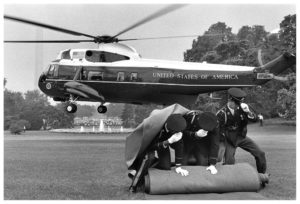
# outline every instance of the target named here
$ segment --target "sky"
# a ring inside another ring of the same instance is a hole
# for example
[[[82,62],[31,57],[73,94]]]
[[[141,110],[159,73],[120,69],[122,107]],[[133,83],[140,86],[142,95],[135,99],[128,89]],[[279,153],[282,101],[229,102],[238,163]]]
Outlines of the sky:
[[[233,33],[237,33],[240,28],[245,25],[251,26],[256,25],[261,25],[265,26],[265,30],[269,32],[279,27],[279,23],[284,19],[284,16],[296,13],[296,4],[209,4],[191,4],[153,20],[118,37],[127,38],[139,38],[186,35],[202,35],[213,24],[220,22],[225,22],[227,26],[231,27]],[[4,14],[28,19],[92,35],[101,35],[106,34],[113,35],[136,22],[166,6],[162,4],[51,4],[19,4],[4,4]],[[24,92],[35,89],[38,76],[57,55],[62,50],[72,48],[96,48],[97,44],[92,43],[68,44],[7,44],[3,44],[4,76],[7,80],[6,88],[10,90]],[[129,41],[125,43],[135,48],[139,52],[143,58],[173,60],[183,61],[183,52],[192,47],[193,38],[168,39],[136,41]],[[79,37],[12,21],[5,20],[3,23],[4,34],[3,36],[4,40],[35,40],[39,39],[50,40],[57,40],[88,39],[84,37]]]

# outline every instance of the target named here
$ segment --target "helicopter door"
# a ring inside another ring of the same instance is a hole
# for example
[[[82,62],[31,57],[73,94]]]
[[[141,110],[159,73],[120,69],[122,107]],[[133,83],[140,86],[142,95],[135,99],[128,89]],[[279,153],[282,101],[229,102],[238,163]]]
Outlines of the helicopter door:
[[[82,67],[80,74],[80,80],[87,80],[87,72],[86,68]]]

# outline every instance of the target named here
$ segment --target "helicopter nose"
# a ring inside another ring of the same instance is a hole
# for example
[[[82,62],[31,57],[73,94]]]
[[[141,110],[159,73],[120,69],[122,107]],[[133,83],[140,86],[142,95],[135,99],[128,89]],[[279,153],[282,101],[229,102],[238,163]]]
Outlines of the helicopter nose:
[[[41,81],[41,83],[45,82],[46,78],[46,75],[44,73],[40,75],[42,76],[39,77],[39,84]]]
[[[45,86],[46,78],[47,78],[45,74],[43,74],[45,73],[41,74],[38,81],[38,85],[41,91],[44,92],[45,90]]]

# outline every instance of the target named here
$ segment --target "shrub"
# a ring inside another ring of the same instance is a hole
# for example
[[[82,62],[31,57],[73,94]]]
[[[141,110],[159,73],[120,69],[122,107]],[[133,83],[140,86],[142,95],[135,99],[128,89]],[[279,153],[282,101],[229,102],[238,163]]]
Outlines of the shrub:
[[[30,123],[26,120],[20,119],[22,120],[19,120],[11,121],[9,129],[12,135],[13,134],[20,134],[23,130],[24,132],[24,127],[26,127],[26,129],[30,128]]]
[[[23,130],[24,126],[23,126],[19,123],[16,121],[14,123],[13,121],[10,125],[10,129],[9,127],[11,134],[20,134]]]

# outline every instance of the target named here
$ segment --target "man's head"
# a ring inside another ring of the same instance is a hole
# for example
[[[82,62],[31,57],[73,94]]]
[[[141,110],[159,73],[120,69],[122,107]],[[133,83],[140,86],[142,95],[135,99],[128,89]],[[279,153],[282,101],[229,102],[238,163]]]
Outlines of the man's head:
[[[167,119],[165,123],[166,127],[167,130],[171,132],[175,132],[174,133],[183,131],[186,127],[186,121],[181,114],[171,114]]]
[[[204,113],[200,113],[197,117],[198,124],[201,130],[202,129],[206,131],[212,131],[217,125],[217,119],[216,115],[210,112],[202,112]]]
[[[230,88],[228,91],[228,101],[232,107],[237,106],[235,105],[239,106],[244,100],[247,94],[242,90],[238,88]]]

